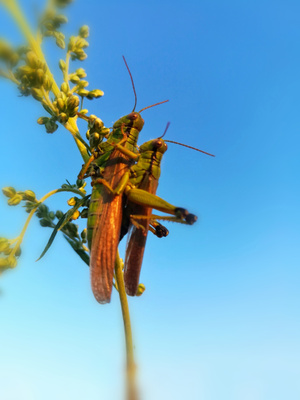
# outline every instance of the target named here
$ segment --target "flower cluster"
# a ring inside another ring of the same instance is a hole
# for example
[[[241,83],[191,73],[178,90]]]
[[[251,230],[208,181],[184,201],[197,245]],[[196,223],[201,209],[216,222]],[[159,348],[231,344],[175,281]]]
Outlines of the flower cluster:
[[[28,224],[31,218],[34,214],[38,217],[41,226],[52,228],[53,232],[40,258],[43,256],[51,245],[58,231],[61,231],[68,242],[81,258],[88,264],[89,262],[88,249],[84,246],[87,241],[87,233],[86,228],[79,234],[79,227],[72,222],[79,218],[86,218],[89,199],[84,188],[86,184],[83,180],[77,180],[76,184],[72,185],[69,183],[63,184],[61,188],[51,192],[38,201],[34,192],[30,190],[21,191],[17,191],[12,187],[6,187],[2,189],[3,194],[8,198],[8,205],[13,206],[17,206],[22,202],[25,209],[29,216],[20,235],[11,241],[5,238],[0,238],[0,272],[10,268],[14,268],[17,264],[17,260],[21,252],[20,247]],[[82,198],[74,197],[68,200],[68,204],[71,208],[64,214],[61,210],[51,211],[47,205],[42,203],[45,199],[59,192],[71,192],[80,194]]]

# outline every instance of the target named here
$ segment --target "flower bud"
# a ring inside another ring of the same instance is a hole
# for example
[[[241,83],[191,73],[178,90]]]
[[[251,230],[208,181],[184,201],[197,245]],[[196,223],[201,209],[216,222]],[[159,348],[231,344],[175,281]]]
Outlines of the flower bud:
[[[8,200],[8,205],[13,206],[15,206],[19,204],[22,200],[22,195],[18,194],[15,195],[11,198]]]
[[[75,74],[71,74],[69,77],[70,81],[75,84],[78,84],[76,83],[80,82],[80,78],[76,75]]]
[[[30,190],[26,190],[23,195],[23,199],[25,200],[32,201],[36,200],[36,196],[34,192]]]
[[[32,51],[28,51],[30,52],[27,52],[26,56],[28,65],[33,68],[36,69],[38,65],[38,58],[34,52]]]
[[[79,106],[80,102],[79,98],[77,96],[73,95],[74,96],[70,96],[67,101],[67,108],[71,110]]]
[[[31,88],[31,93],[34,99],[36,99],[38,101],[42,101],[43,99],[43,95],[40,89],[35,88]]]
[[[63,93],[68,94],[69,90],[69,85],[65,82],[63,82],[61,86],[61,90]]]
[[[65,107],[65,103],[62,98],[59,98],[55,101],[57,101],[57,106],[60,111],[64,111]]]
[[[15,256],[18,257],[21,255],[21,249],[19,246],[15,252]]]
[[[0,257],[0,269],[3,269],[9,267],[9,265],[8,261],[6,257],[4,258],[5,257]]]
[[[23,75],[27,76],[31,75],[34,71],[34,69],[27,65],[24,65],[20,66],[17,70],[17,76],[23,76]]]
[[[44,73],[43,69],[40,68],[36,70],[36,75],[35,73],[37,82],[39,85],[42,85],[44,80]]]
[[[76,51],[76,57],[74,57],[80,61],[82,61],[86,59],[87,58],[87,54],[81,49],[77,50]]]
[[[59,62],[59,67],[63,73],[64,71],[65,73],[66,68],[66,64],[64,60],[60,59]]]
[[[87,218],[88,216],[88,208],[84,208],[81,212],[80,214],[81,218]]]
[[[46,132],[49,133],[53,133],[57,130],[58,126],[53,120],[49,119],[49,121],[45,124]]]
[[[40,225],[43,227],[51,227],[51,222],[47,219],[46,218],[42,218],[40,221]]]
[[[65,42],[63,38],[61,37],[57,37],[56,40],[56,44],[59,48],[64,49],[65,49]]]
[[[82,81],[78,82],[78,86],[80,86],[80,88],[84,88],[88,86],[89,84],[89,82],[85,80],[80,80]]]
[[[104,92],[98,89],[97,89],[90,91],[87,96],[88,99],[98,98],[104,95]]]
[[[49,210],[48,206],[44,205],[46,204],[42,204],[38,207],[38,211],[42,217],[43,214],[44,215],[48,214]]]
[[[4,252],[8,250],[10,246],[8,240],[4,238],[0,238],[0,253]]]
[[[59,122],[63,124],[67,122],[68,118],[68,115],[66,113],[62,112],[61,114],[60,112],[59,118]]]
[[[96,118],[94,122],[94,129],[99,131],[100,130],[104,127],[104,123],[103,122],[100,118]]]
[[[57,14],[59,15],[56,15],[54,19],[55,21],[55,23],[61,24],[69,22],[68,21],[68,20],[66,16],[61,14]]]
[[[17,260],[14,256],[10,256],[7,258],[8,266],[11,268],[15,268],[17,265]]]
[[[78,89],[78,93],[77,91],[78,95],[79,95],[83,97],[86,97],[89,93],[89,91],[85,89],[80,89],[79,91]]]
[[[3,194],[7,197],[9,198],[13,197],[16,193],[16,190],[12,187],[6,187],[2,189]]]
[[[87,25],[83,25],[80,29],[79,31],[79,35],[83,38],[87,38],[89,35],[89,27]]]
[[[53,83],[51,79],[45,74],[44,75],[43,82],[43,86],[46,91],[49,92],[51,90]]]
[[[75,197],[73,197],[71,198],[67,201],[68,206],[69,205],[70,206],[74,206],[76,204],[76,200]]]
[[[81,235],[81,239],[85,240],[87,237],[87,229],[85,228],[81,233],[80,237]]]
[[[49,120],[49,118],[47,117],[40,117],[39,119],[38,117],[37,123],[41,125],[42,125],[46,124]]]
[[[67,228],[69,231],[70,235],[74,237],[77,236],[78,232],[78,228],[77,227],[74,223],[70,222],[67,224]],[[71,216],[71,220],[73,219]]]
[[[80,213],[77,209],[73,214],[71,218],[73,220],[75,220],[79,218],[80,214]]]
[[[146,289],[144,284],[139,284],[136,294],[136,296],[141,296],[144,292]]]
[[[18,54],[17,53],[13,53],[10,58],[10,63],[12,67],[16,66],[19,61],[20,58]]]
[[[76,70],[76,74],[79,78],[83,78],[87,76],[87,75],[84,69],[83,68],[79,68]]]
[[[68,51],[73,52],[75,48],[76,42],[76,38],[73,36],[71,36],[69,40],[68,47]]]
[[[55,214],[55,215],[57,219],[61,219],[63,217],[64,213],[62,211],[58,210],[57,210]]]

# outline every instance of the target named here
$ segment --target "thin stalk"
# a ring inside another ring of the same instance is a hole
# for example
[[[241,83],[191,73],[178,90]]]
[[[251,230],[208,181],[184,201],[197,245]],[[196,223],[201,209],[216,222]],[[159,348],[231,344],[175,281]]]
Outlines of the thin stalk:
[[[46,72],[48,76],[52,83],[51,90],[56,97],[60,97],[60,89],[57,84],[48,66],[42,50],[40,44],[40,38],[36,39],[32,33],[30,28],[20,9],[17,0],[0,0],[0,4],[7,8],[7,9],[16,22],[27,41],[32,49],[41,60],[45,63],[46,67]],[[82,157],[86,163],[89,158],[89,156],[86,149],[83,145],[78,138],[78,129],[76,123],[76,119],[70,118],[70,123],[64,125],[71,133],[80,152]],[[48,106],[52,109],[52,104]],[[67,62],[69,61],[67,57]]]
[[[53,195],[60,192],[71,192],[79,195],[84,196],[82,192],[81,192],[77,189],[69,189],[62,188],[51,191],[45,195],[38,201],[37,200],[37,205],[33,208],[29,214],[22,230],[17,240],[17,242],[14,248],[11,253],[12,256],[14,256],[20,246],[22,242],[28,226],[34,214],[39,206],[47,199]]]
[[[115,273],[121,306],[124,325],[126,348],[127,364],[126,368],[127,392],[127,400],[138,400],[138,396],[137,392],[135,376],[136,376],[136,366],[134,362],[134,356],[132,334],[129,309],[128,305],[127,296],[125,290],[122,268],[122,262],[119,256],[118,252],[115,265]]]
[[[16,0],[1,0],[1,2],[8,10],[16,22],[29,44],[32,49],[41,60],[46,64],[47,68],[47,74],[52,82],[52,89],[51,89],[56,97],[60,94],[60,90],[54,79],[52,74],[46,62],[42,49],[33,35],[30,28],[27,23],[22,13]]]

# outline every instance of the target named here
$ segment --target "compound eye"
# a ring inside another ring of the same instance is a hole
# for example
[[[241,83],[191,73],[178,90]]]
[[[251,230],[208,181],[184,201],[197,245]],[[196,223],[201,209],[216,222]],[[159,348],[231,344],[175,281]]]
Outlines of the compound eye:
[[[138,114],[133,112],[134,113],[129,114],[128,117],[130,120],[134,120],[138,119]]]
[[[158,139],[154,142],[154,147],[155,149],[159,149],[163,145],[162,140]]]

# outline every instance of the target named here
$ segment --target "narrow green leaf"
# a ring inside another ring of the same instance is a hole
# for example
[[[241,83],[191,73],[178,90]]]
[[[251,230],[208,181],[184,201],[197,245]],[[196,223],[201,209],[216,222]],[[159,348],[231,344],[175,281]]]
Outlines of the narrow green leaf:
[[[73,249],[85,263],[89,266],[90,257],[89,256],[87,253],[87,252],[82,249],[79,249],[75,246],[77,246],[77,243],[75,243],[71,240],[65,235],[64,236],[67,241],[71,246]]]
[[[60,219],[56,225],[53,231],[45,248],[40,256],[36,261],[39,261],[46,253],[52,244],[54,240],[57,233],[61,227],[62,225],[65,221],[67,214],[66,212]]]

